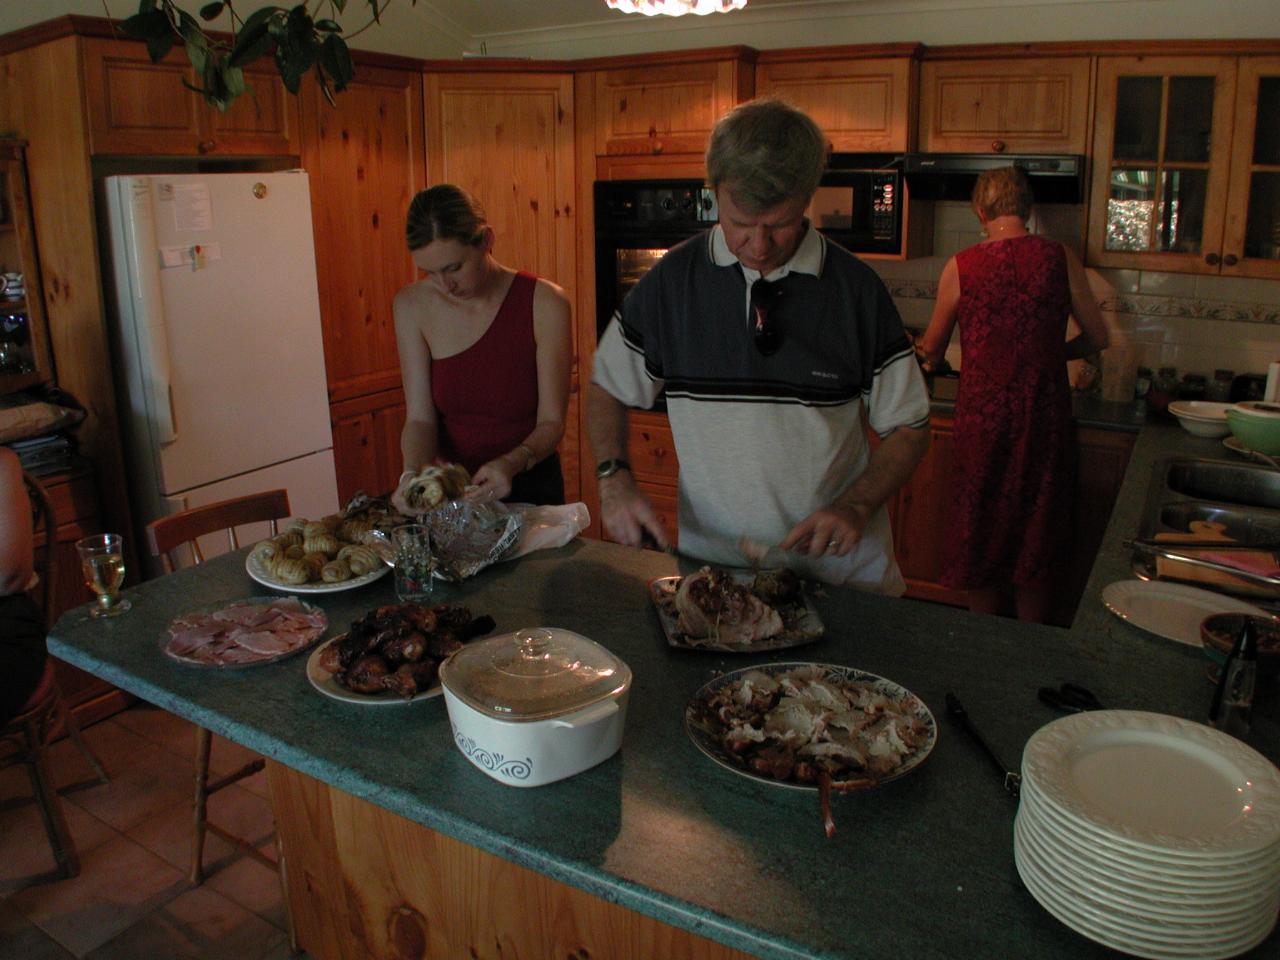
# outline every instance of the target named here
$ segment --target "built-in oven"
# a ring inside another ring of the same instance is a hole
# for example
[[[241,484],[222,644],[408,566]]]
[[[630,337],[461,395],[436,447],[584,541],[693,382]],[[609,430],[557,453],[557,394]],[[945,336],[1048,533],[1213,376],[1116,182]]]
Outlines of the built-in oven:
[[[601,335],[627,292],[671,247],[717,223],[718,213],[714,193],[705,187],[702,180],[651,180],[599,181],[594,184],[597,336]]]

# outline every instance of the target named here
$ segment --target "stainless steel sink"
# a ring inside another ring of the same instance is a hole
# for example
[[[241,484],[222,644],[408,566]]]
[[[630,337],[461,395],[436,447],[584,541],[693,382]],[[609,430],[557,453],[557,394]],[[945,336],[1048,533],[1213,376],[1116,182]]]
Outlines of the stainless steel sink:
[[[1265,466],[1206,460],[1188,460],[1170,461],[1164,482],[1169,490],[1202,500],[1256,507],[1280,509],[1280,472]]]
[[[1159,524],[1167,532],[1189,532],[1194,521],[1222,524],[1223,535],[1242,544],[1271,544],[1280,542],[1280,511],[1272,511],[1200,501],[1180,501],[1161,504],[1159,512]]]

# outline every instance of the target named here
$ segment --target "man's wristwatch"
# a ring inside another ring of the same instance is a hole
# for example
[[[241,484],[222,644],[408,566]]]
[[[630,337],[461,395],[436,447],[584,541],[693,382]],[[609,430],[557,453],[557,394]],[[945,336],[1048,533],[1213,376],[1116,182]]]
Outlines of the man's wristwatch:
[[[600,462],[596,465],[595,474],[598,480],[607,478],[622,470],[626,470],[630,471],[630,465],[626,460],[618,458],[612,458]]]

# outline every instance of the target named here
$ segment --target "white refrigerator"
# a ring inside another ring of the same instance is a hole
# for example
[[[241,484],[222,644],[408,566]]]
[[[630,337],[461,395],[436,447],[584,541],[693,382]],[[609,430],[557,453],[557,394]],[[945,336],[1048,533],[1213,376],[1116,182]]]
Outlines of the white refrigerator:
[[[307,175],[299,170],[291,172],[116,176],[103,179],[108,280],[114,294],[113,337],[118,353],[122,415],[128,449],[131,503],[138,532],[151,519],[236,496],[280,487],[287,488],[293,515],[315,518],[338,510]],[[227,550],[225,535],[201,540],[206,557]],[[239,530],[242,545],[268,534],[266,523]]]

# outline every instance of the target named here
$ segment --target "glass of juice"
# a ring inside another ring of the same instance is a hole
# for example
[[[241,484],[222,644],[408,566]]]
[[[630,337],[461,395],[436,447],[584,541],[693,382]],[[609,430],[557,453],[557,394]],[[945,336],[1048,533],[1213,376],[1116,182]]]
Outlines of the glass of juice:
[[[89,611],[93,617],[107,617],[117,615],[129,609],[131,605],[128,599],[123,598],[118,594],[124,578],[123,537],[114,533],[102,533],[83,538],[76,543],[86,584],[96,595],[98,604]]]

